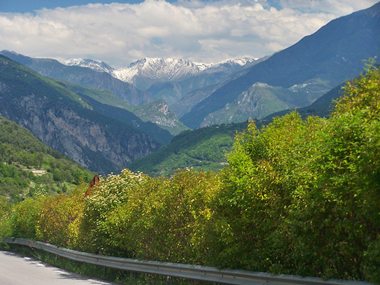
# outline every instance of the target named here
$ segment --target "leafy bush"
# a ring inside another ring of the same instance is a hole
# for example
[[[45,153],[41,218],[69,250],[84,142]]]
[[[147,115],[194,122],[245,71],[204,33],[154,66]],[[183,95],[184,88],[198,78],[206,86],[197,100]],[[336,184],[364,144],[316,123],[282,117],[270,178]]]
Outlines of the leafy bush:
[[[8,237],[12,235],[12,225],[10,219],[11,205],[7,200],[5,197],[0,197],[0,242],[1,244],[1,240],[5,237]]]
[[[78,187],[77,191],[69,195],[65,194],[48,197],[44,202],[40,212],[37,228],[37,238],[59,246],[75,248],[79,247],[78,243],[79,235],[79,228],[83,213],[84,198],[83,193],[83,187]]]
[[[202,249],[203,227],[210,211],[210,201],[218,187],[219,183],[218,177],[214,174],[189,170],[183,170],[178,172],[170,179],[165,178],[149,179],[143,187],[130,192],[127,203],[123,203],[111,212],[106,223],[109,232],[113,233],[113,239],[122,250],[132,251],[133,255],[140,258],[179,262],[202,262],[204,252]]]
[[[375,67],[346,86],[346,94],[337,104],[336,109],[330,119],[308,118],[305,122],[295,113],[277,119],[261,130],[257,130],[252,123],[246,132],[238,136],[228,159],[229,166],[224,169],[222,177],[223,183],[222,189],[216,198],[213,228],[210,235],[212,252],[210,262],[218,265],[256,270],[353,279],[364,278],[363,265],[364,252],[371,257],[367,260],[375,260],[376,246],[372,245],[380,231],[380,156],[380,70]],[[367,270],[377,267],[368,263]]]
[[[133,192],[138,191],[149,178],[141,173],[134,173],[126,169],[121,172],[121,175],[112,175],[102,178],[102,182],[95,187],[94,187],[92,195],[91,195],[85,199],[84,214],[83,220],[81,226],[81,246],[84,250],[88,250],[93,252],[108,253],[112,252],[113,237],[105,225],[109,213],[119,205],[127,203],[129,198],[129,194]]]
[[[11,219],[12,223],[12,232],[15,237],[20,237],[25,238],[36,239],[37,228],[40,214],[42,209],[45,198],[43,197],[39,197],[34,199],[28,198],[21,202],[15,205],[12,211]]]

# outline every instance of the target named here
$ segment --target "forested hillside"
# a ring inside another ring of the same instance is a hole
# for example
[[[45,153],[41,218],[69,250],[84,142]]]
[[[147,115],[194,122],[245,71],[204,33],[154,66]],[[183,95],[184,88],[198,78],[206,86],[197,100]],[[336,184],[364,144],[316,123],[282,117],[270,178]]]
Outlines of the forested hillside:
[[[196,169],[209,170],[220,170],[226,163],[226,154],[232,147],[234,137],[237,132],[241,131],[246,127],[247,123],[239,123],[241,124],[220,125],[203,128],[192,131],[186,131],[173,138],[171,142],[157,151],[146,157],[133,163],[130,168],[135,171],[140,171],[152,175],[172,175],[177,169],[181,169],[189,167]]]
[[[91,173],[52,149],[45,145],[24,128],[0,116],[0,195],[8,198],[12,201],[19,201],[27,197],[45,194],[66,192],[82,182],[86,183],[93,177]]]
[[[376,283],[380,282],[379,262],[380,256],[380,68],[369,67],[366,74],[345,86],[345,96],[338,101],[330,118],[310,117],[304,119],[295,112],[275,119],[268,125],[259,130],[253,122],[249,124],[246,130],[236,137],[232,150],[228,156],[228,164],[220,172],[208,172],[189,170],[178,171],[170,178],[161,177],[153,178],[144,174],[123,170],[120,174],[103,177],[89,197],[84,197],[82,189],[74,193],[26,200],[14,206],[11,214],[3,216],[0,224],[1,234],[38,239],[62,246],[103,254],[186,263],[206,264],[220,267],[346,279],[363,279]],[[10,206],[2,203],[3,210]]]

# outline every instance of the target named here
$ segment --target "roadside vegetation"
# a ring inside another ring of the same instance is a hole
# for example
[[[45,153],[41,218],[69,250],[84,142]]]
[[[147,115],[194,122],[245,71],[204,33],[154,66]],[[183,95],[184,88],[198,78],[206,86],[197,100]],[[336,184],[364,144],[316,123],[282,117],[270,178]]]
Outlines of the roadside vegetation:
[[[78,186],[75,191],[51,196],[42,195],[28,198],[12,206],[0,199],[0,227],[2,234],[39,240],[79,250],[109,255],[175,262],[203,264],[220,267],[333,278],[366,280],[380,284],[380,68],[368,67],[365,73],[345,86],[345,94],[338,102],[329,118],[310,117],[303,119],[295,112],[276,119],[259,130],[252,121],[245,131],[236,136],[232,150],[227,156],[228,165],[218,172],[207,172],[190,169],[179,170],[170,177],[154,177],[125,170],[119,174],[103,177],[87,198],[83,196],[87,186]]]

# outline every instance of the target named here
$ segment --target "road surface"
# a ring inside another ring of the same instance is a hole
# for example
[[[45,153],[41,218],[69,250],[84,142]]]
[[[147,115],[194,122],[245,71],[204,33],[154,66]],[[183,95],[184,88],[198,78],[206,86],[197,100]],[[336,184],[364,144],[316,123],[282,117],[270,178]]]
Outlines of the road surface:
[[[3,285],[109,285],[113,284],[83,277],[79,275],[67,272],[61,269],[50,266],[28,257],[22,257],[10,252],[0,251],[0,284]]]

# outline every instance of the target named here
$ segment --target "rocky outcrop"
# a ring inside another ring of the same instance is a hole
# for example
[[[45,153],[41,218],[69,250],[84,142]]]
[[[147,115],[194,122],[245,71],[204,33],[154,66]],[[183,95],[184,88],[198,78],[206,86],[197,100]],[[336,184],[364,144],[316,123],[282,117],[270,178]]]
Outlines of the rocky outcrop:
[[[133,110],[135,114],[145,121],[151,122],[159,126],[164,129],[168,130],[172,135],[176,135],[180,133],[188,128],[181,123],[178,119],[175,114],[171,112],[167,103],[163,100],[159,100],[152,103],[144,105],[137,107]]]

